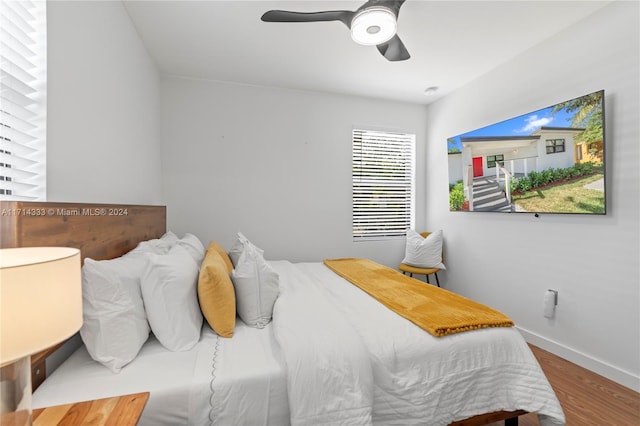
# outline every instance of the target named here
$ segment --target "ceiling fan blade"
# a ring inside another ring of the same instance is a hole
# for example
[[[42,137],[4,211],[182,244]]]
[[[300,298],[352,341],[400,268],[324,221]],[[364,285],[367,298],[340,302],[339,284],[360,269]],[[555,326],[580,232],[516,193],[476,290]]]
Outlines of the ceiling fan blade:
[[[261,20],[265,22],[311,22],[334,21],[341,21],[348,27],[350,27],[351,21],[355,12],[344,10],[331,11],[313,12],[297,12],[278,10],[271,10],[262,15]]]
[[[397,34],[395,34],[390,40],[384,43],[377,45],[377,48],[382,55],[389,61],[401,61],[406,60],[410,58],[410,54]]]

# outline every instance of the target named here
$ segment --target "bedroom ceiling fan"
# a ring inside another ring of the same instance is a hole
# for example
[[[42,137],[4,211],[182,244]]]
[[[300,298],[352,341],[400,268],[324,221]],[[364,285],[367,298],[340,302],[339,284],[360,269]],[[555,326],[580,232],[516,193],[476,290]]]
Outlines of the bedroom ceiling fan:
[[[369,0],[355,11],[343,10],[312,12],[299,12],[279,10],[272,10],[263,14],[261,18],[263,22],[310,22],[339,21],[345,24],[351,31],[352,40],[363,45],[376,45],[379,52],[389,61],[401,61],[409,59],[410,55],[397,34],[397,18],[401,7],[405,0]]]

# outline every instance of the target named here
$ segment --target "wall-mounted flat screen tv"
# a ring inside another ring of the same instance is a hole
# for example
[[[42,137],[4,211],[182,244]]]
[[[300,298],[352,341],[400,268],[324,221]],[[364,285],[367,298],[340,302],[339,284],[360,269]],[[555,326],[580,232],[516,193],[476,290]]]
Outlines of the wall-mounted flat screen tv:
[[[450,211],[525,213],[606,214],[605,189],[604,91],[598,91],[453,137],[448,138],[449,201]]]

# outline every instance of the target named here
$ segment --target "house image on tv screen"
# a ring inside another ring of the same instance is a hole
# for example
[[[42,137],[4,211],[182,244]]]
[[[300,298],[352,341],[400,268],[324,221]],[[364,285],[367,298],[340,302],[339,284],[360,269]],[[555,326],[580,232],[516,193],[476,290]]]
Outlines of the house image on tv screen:
[[[450,211],[461,211],[605,214],[603,104],[604,92],[600,91],[448,139],[449,185]],[[569,124],[562,127],[556,124]]]

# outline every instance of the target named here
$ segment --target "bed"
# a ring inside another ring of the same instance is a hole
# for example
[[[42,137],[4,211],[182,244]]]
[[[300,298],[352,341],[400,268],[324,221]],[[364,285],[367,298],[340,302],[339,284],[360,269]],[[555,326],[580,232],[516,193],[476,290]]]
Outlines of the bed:
[[[116,373],[93,360],[85,345],[79,348],[38,387],[33,396],[33,408],[149,390],[150,397],[139,424],[145,425],[210,424],[228,425],[349,424],[376,424],[479,425],[502,420],[517,425],[517,416],[536,411],[542,425],[564,424],[564,415],[556,397],[533,355],[515,327],[494,327],[435,337],[390,310],[335,273],[322,263],[293,263],[281,260],[266,262],[279,278],[279,294],[273,305],[272,320],[258,328],[236,319],[232,338],[221,337],[204,321],[196,344],[187,350],[169,351],[151,334],[133,360]],[[162,237],[165,230],[165,207],[104,205],[69,205],[62,206],[72,211],[127,211],[126,219],[106,214],[96,219],[80,215],[20,216],[2,223],[3,231],[11,229],[12,240],[2,245],[67,245],[82,248],[84,257],[107,259],[120,256],[141,242]],[[25,207],[48,210],[59,208],[49,203],[28,203]],[[144,229],[134,236],[132,229]],[[97,232],[101,241],[96,243]]]

